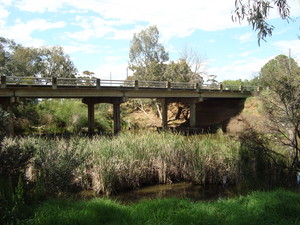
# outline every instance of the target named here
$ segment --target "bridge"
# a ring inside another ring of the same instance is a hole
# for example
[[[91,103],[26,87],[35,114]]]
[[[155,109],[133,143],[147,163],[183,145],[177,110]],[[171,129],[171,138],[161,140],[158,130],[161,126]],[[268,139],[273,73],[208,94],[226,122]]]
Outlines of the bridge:
[[[188,104],[190,108],[189,128],[194,129],[227,122],[229,118],[240,112],[243,107],[244,100],[254,92],[258,91],[257,87],[232,85],[193,83],[154,81],[122,80],[105,80],[94,78],[60,78],[52,77],[48,78],[34,77],[1,76],[0,97],[0,103],[11,115],[13,104],[19,101],[20,98],[80,98],[84,104],[88,105],[88,127],[89,133],[94,133],[94,105],[100,103],[109,103],[113,104],[114,133],[120,132],[120,104],[132,98],[155,98],[161,103],[162,109],[162,126],[167,128],[167,108],[169,103],[174,102],[180,102]],[[13,125],[10,123],[9,129],[12,134],[13,131]]]

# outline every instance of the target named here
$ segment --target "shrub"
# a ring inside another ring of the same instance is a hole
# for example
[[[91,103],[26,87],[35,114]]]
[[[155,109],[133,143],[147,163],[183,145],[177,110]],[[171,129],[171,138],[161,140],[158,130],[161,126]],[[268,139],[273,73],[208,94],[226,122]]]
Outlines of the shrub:
[[[80,176],[80,172],[79,168],[85,161],[88,155],[88,154],[84,152],[84,146],[79,144],[79,140],[75,138],[69,139],[59,139],[57,138],[52,140],[50,139],[39,139],[38,142],[36,154],[34,158],[34,165],[37,175],[44,183],[44,185],[48,192],[51,193],[67,191],[72,191],[75,186],[77,185],[76,180]]]

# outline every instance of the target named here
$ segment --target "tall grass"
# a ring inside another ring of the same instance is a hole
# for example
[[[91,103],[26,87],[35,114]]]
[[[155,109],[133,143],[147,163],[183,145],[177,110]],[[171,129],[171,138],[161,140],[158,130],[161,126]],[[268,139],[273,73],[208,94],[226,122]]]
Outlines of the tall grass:
[[[223,134],[186,136],[166,132],[158,133],[153,132],[135,133],[126,132],[115,137],[101,136],[95,136],[91,137],[79,136],[68,138],[29,138],[7,139],[22,149],[22,145],[31,146],[34,150],[30,165],[26,165],[26,176],[28,181],[32,183],[43,183],[38,187],[44,187],[48,193],[88,189],[93,190],[97,193],[104,193],[108,195],[112,193],[128,189],[134,189],[144,185],[173,183],[182,181],[205,185],[209,184],[236,183],[248,177],[258,177],[253,175],[266,171],[273,171],[276,165],[270,163],[266,160],[259,158],[259,154],[252,154],[244,155],[252,149],[245,149],[239,140]],[[259,167],[250,166],[256,163]],[[273,173],[266,172],[268,176]]]

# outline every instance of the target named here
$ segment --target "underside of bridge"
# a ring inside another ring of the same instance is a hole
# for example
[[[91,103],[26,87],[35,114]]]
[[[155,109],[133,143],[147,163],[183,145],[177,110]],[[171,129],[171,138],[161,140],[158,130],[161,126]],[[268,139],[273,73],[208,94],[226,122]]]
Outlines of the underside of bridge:
[[[162,113],[162,128],[168,128],[168,115],[167,117],[168,104],[174,102],[182,102],[189,106],[190,114],[188,123],[184,125],[185,129],[197,132],[206,132],[213,131],[220,126],[226,132],[226,126],[230,119],[232,117],[240,113],[244,106],[245,98],[196,98],[156,98],[161,105]],[[114,133],[118,133],[121,129],[120,120],[120,104],[128,100],[127,98],[119,97],[87,97],[82,99],[82,102],[87,105],[88,111],[88,133],[94,133],[95,124],[94,119],[94,104],[109,103],[113,105]],[[13,134],[13,119],[12,108],[14,103],[18,101],[18,99],[12,98],[0,98],[0,103],[6,111],[10,113],[10,122],[7,131],[8,134]]]
[[[245,98],[210,98],[208,99],[204,99],[204,101],[197,103],[196,108],[196,127],[201,129],[204,131],[213,131],[217,128],[222,127],[223,131],[226,131],[226,127],[230,119],[238,114],[243,110],[244,106]]]
[[[209,98],[205,99],[201,98],[157,98],[158,102],[161,104],[162,114],[162,127],[167,129],[168,125],[168,115],[167,117],[168,104],[174,102],[181,102],[189,105],[190,113],[189,121],[186,125],[186,128],[199,132],[213,131],[217,128],[221,126],[224,131],[226,131],[226,126],[230,118],[240,113],[244,106],[245,98]],[[113,104],[114,132],[114,133],[118,133],[121,129],[120,122],[120,104],[128,100],[123,98],[117,97],[114,98],[110,97],[92,97],[87,98],[83,98],[82,102],[88,105],[88,129],[89,133],[94,133],[94,105],[101,103],[108,103]]]

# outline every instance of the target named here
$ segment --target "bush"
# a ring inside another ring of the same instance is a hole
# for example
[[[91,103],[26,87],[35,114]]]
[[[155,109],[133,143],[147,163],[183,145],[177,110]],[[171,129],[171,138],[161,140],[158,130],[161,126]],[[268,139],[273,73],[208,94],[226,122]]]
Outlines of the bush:
[[[11,177],[14,184],[15,184],[19,176],[24,177],[26,169],[30,162],[34,154],[35,150],[32,144],[33,139],[18,139],[6,138],[1,142],[0,157],[0,175],[6,179],[9,177]]]
[[[34,158],[34,166],[37,174],[37,178],[41,180],[44,184],[44,186],[49,193],[64,192],[72,191],[75,187],[79,185],[78,182],[80,182],[81,171],[85,169],[80,168],[83,164],[87,158],[88,154],[84,152],[84,145],[81,145],[79,140],[75,138],[69,140],[65,139],[59,139],[57,138],[53,140],[49,139],[39,139],[38,142],[36,154]]]
[[[0,107],[0,142],[3,139],[7,132],[8,122],[9,113],[8,113]]]

